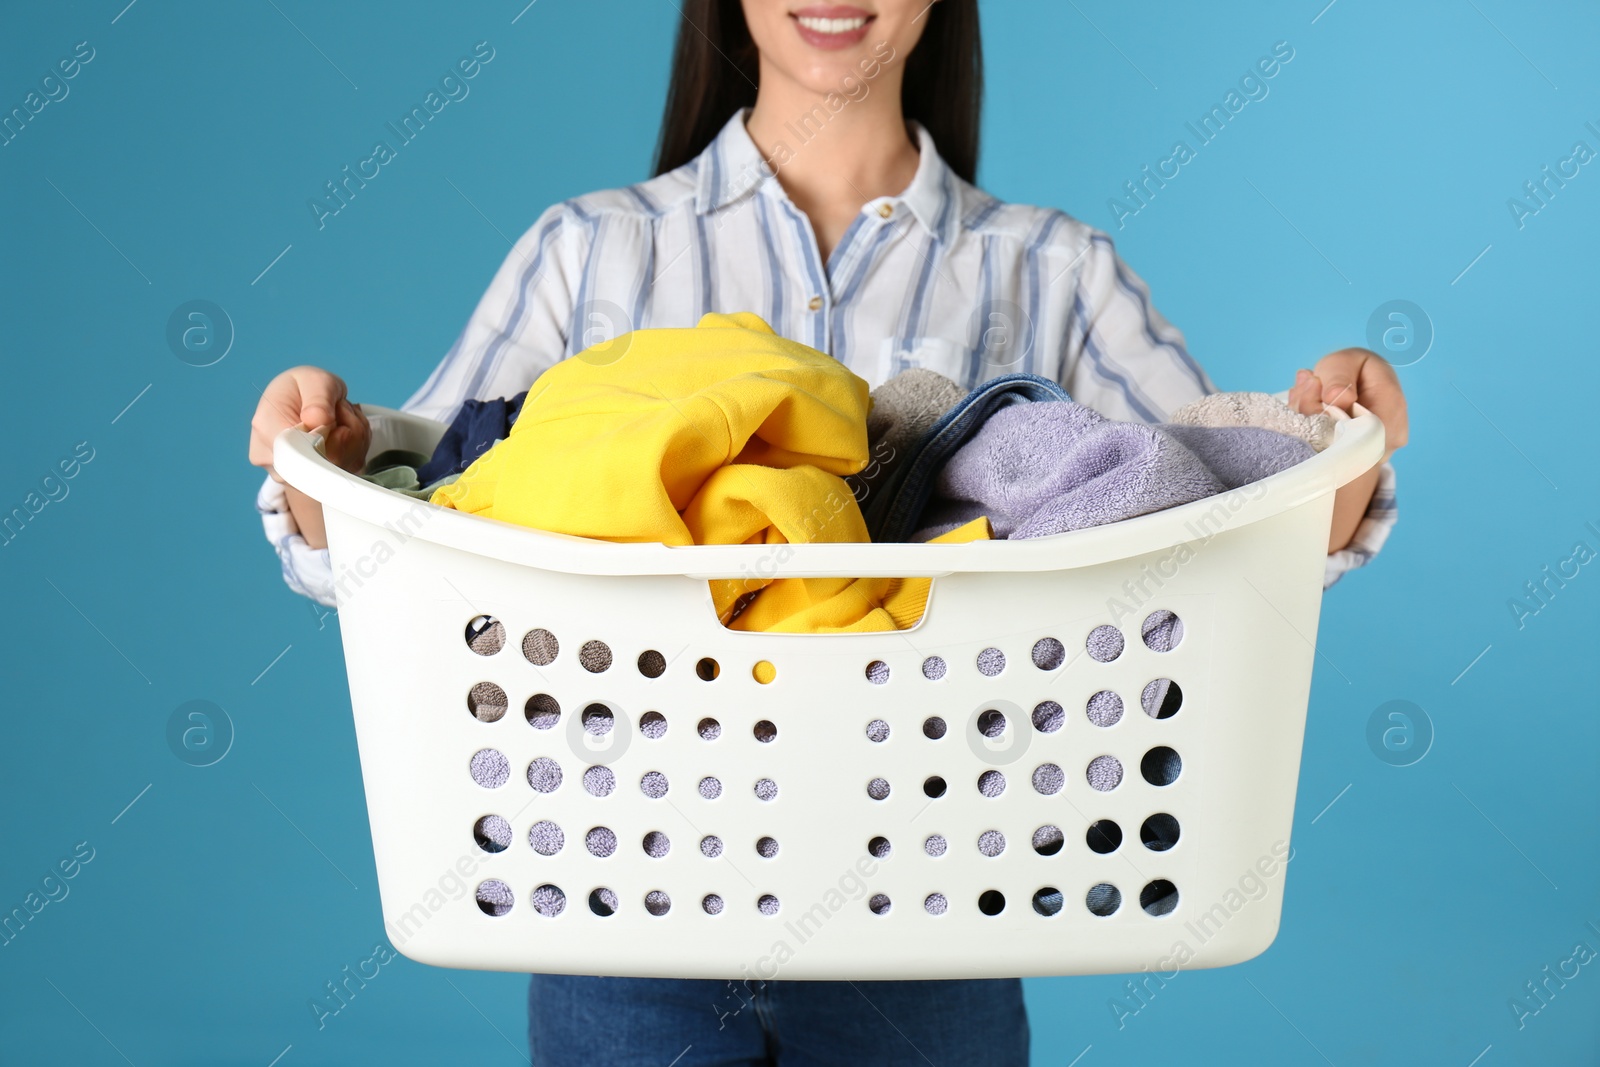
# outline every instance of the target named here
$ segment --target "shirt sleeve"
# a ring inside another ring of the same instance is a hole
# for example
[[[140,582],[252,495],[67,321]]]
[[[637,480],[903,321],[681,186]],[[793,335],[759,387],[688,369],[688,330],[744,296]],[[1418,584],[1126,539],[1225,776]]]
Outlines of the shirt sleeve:
[[[563,358],[576,289],[592,231],[567,203],[549,208],[512,247],[452,348],[402,410],[448,422],[465,400],[508,396],[527,388],[540,372]],[[311,548],[300,532],[287,505],[284,487],[269,476],[258,491],[256,504],[266,536],[278,555],[283,578],[291,590],[327,607],[336,607],[336,585],[328,550]],[[390,446],[376,426],[371,448],[374,454]]]
[[[1072,398],[1111,418],[1125,421],[1160,422],[1179,407],[1218,389],[1187,351],[1182,333],[1154,308],[1145,282],[1122,262],[1110,238],[1100,231],[1086,230],[1087,242],[1072,254],[1082,260],[1070,300],[1061,369],[1061,383]]]

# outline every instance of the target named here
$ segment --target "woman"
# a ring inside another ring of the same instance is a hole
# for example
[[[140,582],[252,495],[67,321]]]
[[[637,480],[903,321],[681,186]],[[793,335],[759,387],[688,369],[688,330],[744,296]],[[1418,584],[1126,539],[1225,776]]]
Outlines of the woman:
[[[1154,421],[1215,388],[1104,235],[1058,211],[1003,203],[975,188],[981,87],[977,0],[860,0],[859,4],[799,6],[798,0],[685,0],[654,179],[627,188],[590,194],[553,207],[516,243],[452,350],[405,408],[447,420],[465,399],[514,395],[554,362],[635,328],[692,325],[707,311],[755,311],[781,334],[829,353],[875,386],[906,367],[927,366],[970,386],[1000,374],[1024,370],[1060,380],[1072,397],[1114,418]],[[787,982],[733,982],[534,976],[530,992],[530,1036],[535,1064],[1024,1064],[1028,1030],[1018,980],[927,982]],[[270,470],[272,440],[287,425],[331,426],[329,457],[354,470],[375,444],[343,381],[327,371],[299,366],[270,383],[252,424],[251,461]],[[1406,442],[1406,406],[1393,369],[1371,351],[1345,348],[1298,372],[1289,399],[1302,412],[1359,401],[1383,418],[1390,452]],[[332,580],[315,503],[286,493],[273,477],[258,501],[292,588],[332,605]],[[1338,491],[1326,581],[1370,559],[1395,519],[1388,463]]]

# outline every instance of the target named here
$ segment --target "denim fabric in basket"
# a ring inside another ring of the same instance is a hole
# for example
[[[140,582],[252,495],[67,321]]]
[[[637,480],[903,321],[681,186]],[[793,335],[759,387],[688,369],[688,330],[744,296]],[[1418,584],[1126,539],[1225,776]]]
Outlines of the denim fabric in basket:
[[[930,428],[877,493],[876,498],[864,501],[863,512],[873,542],[902,542],[910,539],[931,496],[940,470],[953,453],[968,441],[993,413],[1016,403],[1068,400],[1072,399],[1058,383],[1036,375],[1020,373],[999,376],[981,384]]]

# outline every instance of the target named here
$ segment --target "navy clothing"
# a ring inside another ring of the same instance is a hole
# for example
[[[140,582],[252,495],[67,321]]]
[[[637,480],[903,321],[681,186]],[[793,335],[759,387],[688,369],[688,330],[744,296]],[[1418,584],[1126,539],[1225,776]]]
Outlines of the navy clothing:
[[[464,472],[470,464],[507,436],[521,409],[527,395],[525,390],[509,399],[471,400],[465,401],[438,443],[431,458],[415,471],[421,485],[430,485],[447,476]]]
[[[1029,1035],[1020,979],[896,981],[702,980],[533,975],[529,992],[529,1035],[532,1067],[843,1067],[929,1067],[1027,1067]]]

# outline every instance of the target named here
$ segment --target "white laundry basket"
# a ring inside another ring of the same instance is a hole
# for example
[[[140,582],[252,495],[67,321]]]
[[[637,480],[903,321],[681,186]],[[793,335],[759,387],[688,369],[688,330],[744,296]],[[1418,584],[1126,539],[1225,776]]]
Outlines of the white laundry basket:
[[[322,458],[317,435],[285,430],[274,446],[277,471],[324,507],[386,930],[400,952],[422,962],[450,967],[635,976],[826,979],[936,978],[1160,971],[1236,964],[1265,950],[1278,928],[1334,489],[1372,467],[1383,451],[1381,423],[1359,410],[1323,453],[1248,488],[1113,525],[1033,540],[969,543],[674,547],[611,543],[545,533],[415,502],[343,472]],[[933,576],[926,617],[909,631],[843,635],[748,634],[724,629],[710,605],[709,577]],[[429,453],[443,429],[439,423],[368,406],[375,442]],[[1158,609],[1181,617],[1182,641],[1164,653],[1141,642],[1141,621]],[[1147,684],[1169,678],[1182,694],[1176,712],[1158,718],[1141,707]],[[1104,663],[1087,653],[1089,633],[1105,625],[1121,631],[1122,654]]]

